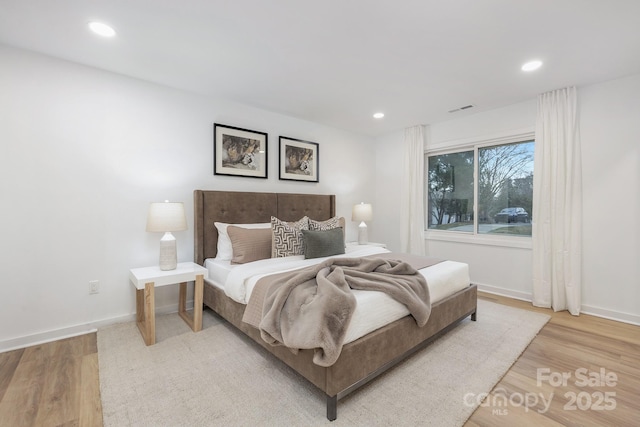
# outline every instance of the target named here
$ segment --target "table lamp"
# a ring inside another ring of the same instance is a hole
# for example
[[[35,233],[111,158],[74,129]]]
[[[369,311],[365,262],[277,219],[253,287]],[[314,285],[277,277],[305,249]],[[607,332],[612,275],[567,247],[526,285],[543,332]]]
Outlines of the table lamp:
[[[177,259],[176,240],[171,232],[186,230],[187,226],[186,218],[183,203],[165,201],[165,202],[150,203],[147,219],[146,232],[163,232],[164,234],[160,241],[160,251],[159,264],[160,270],[172,270],[177,268]]]
[[[358,238],[358,244],[366,244],[368,241],[367,230],[367,226],[365,221],[372,221],[372,205],[370,204],[361,203],[353,206],[352,213],[352,221],[360,221],[359,227]]]

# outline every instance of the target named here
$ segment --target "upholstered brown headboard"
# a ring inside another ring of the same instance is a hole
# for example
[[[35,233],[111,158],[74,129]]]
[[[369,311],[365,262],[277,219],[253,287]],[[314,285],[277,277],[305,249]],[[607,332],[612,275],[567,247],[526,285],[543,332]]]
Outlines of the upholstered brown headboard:
[[[306,216],[316,220],[325,220],[335,216],[335,195],[325,195],[274,193],[214,191],[194,190],[194,254],[195,262],[202,265],[205,259],[215,257],[217,253],[217,243],[218,233],[213,222],[238,223],[267,223],[274,216],[285,221],[294,221]]]

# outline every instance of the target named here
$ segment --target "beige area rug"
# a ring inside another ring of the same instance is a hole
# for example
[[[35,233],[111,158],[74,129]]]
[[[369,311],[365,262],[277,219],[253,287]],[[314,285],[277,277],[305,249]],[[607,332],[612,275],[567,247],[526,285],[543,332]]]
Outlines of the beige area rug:
[[[475,409],[464,402],[466,393],[480,394],[491,390],[548,320],[548,316],[479,300],[477,323],[465,318],[457,327],[393,369],[338,402],[338,419],[331,423],[326,418],[326,399],[321,392],[210,311],[205,310],[203,330],[194,334],[176,313],[157,317],[157,342],[155,346],[146,347],[134,322],[109,326],[98,331],[99,370],[104,422],[105,426],[372,426],[461,426]]]

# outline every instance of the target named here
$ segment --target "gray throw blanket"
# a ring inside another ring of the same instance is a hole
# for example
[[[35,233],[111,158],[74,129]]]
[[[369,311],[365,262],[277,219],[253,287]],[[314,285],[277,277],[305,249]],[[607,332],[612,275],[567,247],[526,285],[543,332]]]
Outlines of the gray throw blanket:
[[[425,278],[409,264],[395,260],[378,258],[332,258],[320,264],[287,273],[282,277],[279,286],[275,280],[265,291],[262,307],[262,319],[259,324],[262,338],[271,345],[284,345],[296,353],[298,349],[314,349],[314,363],[323,366],[330,366],[336,361],[340,354],[348,326],[356,306],[356,300],[349,288],[385,292],[394,299],[406,305],[419,326],[425,325],[431,312],[429,292]]]

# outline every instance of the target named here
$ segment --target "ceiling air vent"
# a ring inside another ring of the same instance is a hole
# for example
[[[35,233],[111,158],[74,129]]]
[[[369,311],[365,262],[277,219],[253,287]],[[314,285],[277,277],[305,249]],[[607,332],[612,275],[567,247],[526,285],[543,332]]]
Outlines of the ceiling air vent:
[[[475,107],[473,104],[469,104],[469,105],[464,106],[454,109],[447,111],[450,113],[452,113],[460,111],[469,109]]]

